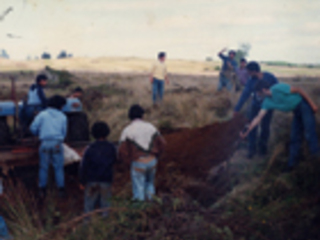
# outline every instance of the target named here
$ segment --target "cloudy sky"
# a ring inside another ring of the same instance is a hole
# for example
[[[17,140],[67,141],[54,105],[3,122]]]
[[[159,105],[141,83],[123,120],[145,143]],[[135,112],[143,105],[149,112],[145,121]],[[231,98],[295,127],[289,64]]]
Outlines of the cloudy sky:
[[[250,59],[261,60],[282,60],[294,62],[320,63],[320,0],[188,0],[38,0],[0,0],[0,14],[10,7],[14,9],[0,23],[0,49],[5,48],[13,59],[25,59],[28,55],[33,56],[40,55],[44,50],[56,55],[59,51],[64,49],[76,56],[131,56],[152,58],[160,50],[166,50],[171,58],[194,59],[204,60],[206,56],[215,56],[217,51],[224,47],[236,48],[242,43],[250,43],[252,47],[250,54]]]

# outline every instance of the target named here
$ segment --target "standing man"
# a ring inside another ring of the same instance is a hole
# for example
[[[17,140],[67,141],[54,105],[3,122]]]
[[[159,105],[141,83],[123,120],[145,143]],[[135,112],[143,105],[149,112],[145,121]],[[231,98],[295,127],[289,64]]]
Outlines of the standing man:
[[[165,64],[166,57],[166,53],[161,51],[158,55],[158,61],[156,61],[152,67],[150,77],[150,81],[152,84],[152,91],[153,103],[155,107],[159,101],[160,103],[163,99],[165,83],[169,84],[169,81],[167,73],[167,68]]]
[[[164,149],[165,141],[156,128],[150,123],[143,120],[144,110],[140,105],[133,105],[129,110],[128,116],[131,122],[123,131],[120,138],[119,155],[119,160],[125,160],[131,162],[131,176],[132,182],[133,200],[139,201],[152,200],[153,195],[155,195],[155,188],[154,183],[158,158]]]
[[[48,80],[47,76],[43,74],[39,74],[36,78],[36,82],[33,84],[31,86],[28,93],[28,98],[24,105],[22,110],[20,113],[20,117],[23,128],[23,132],[25,133],[37,113],[46,108],[47,104],[47,100],[44,92],[44,88],[47,84],[47,80]]]
[[[263,98],[256,93],[254,88],[257,82],[262,80],[268,82],[271,86],[278,83],[278,79],[272,74],[268,72],[261,72],[260,65],[256,62],[249,62],[246,68],[247,68],[250,77],[234,110],[235,114],[239,112],[246,101],[253,95],[251,106],[250,115],[249,120],[252,121],[258,114],[261,109]],[[270,124],[272,119],[273,111],[269,111],[261,122],[260,127],[260,135],[258,143],[259,151],[260,154],[263,155],[267,154],[267,146],[270,133]],[[248,158],[251,159],[256,153],[258,125],[249,133],[249,145]]]
[[[235,76],[235,73],[237,69],[237,63],[235,60],[236,52],[232,50],[229,51],[228,56],[226,56],[223,54],[226,50],[226,48],[224,48],[224,49],[220,51],[218,55],[219,57],[222,61],[223,62],[219,77],[219,83],[217,91],[221,91],[224,87],[229,91],[231,91],[233,86],[233,84],[232,82]]]
[[[289,84],[282,83],[276,84],[271,87],[270,82],[263,80],[256,83],[255,90],[258,95],[265,97],[261,109],[255,118],[253,119],[246,132],[239,134],[243,139],[265,118],[270,111],[276,109],[285,112],[289,112],[293,111],[294,116],[292,124],[290,147],[290,155],[288,165],[289,170],[296,166],[298,160],[301,155],[301,147],[304,135],[306,139],[309,147],[310,154],[315,157],[319,156],[319,150],[318,139],[316,131],[316,120],[314,114],[318,109],[316,105],[306,93],[302,89],[290,86]]]
[[[62,145],[66,135],[67,131],[67,119],[64,113],[61,112],[61,110],[66,103],[66,99],[58,95],[55,95],[49,99],[48,104],[48,108],[37,115],[30,127],[31,132],[39,137],[41,144],[39,150],[39,155],[40,159],[39,166],[39,179],[40,197],[45,197],[46,195],[47,184],[48,174],[49,165],[52,164],[55,171],[55,178],[57,186],[59,190],[59,195],[61,196],[65,195],[64,173],[64,164],[63,147]]]

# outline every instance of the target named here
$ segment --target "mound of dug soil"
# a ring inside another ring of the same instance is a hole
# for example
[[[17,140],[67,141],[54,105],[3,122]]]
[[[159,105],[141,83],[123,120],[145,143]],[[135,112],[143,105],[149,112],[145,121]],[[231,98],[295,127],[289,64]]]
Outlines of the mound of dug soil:
[[[235,144],[239,138],[239,132],[244,127],[245,120],[240,116],[227,122],[219,123],[200,128],[192,129],[185,129],[165,135],[165,137],[167,144],[164,154],[161,159],[160,165],[165,165],[170,162],[172,167],[174,165],[180,172],[187,176],[194,177],[200,179],[206,178],[209,170],[213,167],[228,159],[233,153],[235,149]],[[161,175],[166,173],[160,171],[164,169],[159,169]]]

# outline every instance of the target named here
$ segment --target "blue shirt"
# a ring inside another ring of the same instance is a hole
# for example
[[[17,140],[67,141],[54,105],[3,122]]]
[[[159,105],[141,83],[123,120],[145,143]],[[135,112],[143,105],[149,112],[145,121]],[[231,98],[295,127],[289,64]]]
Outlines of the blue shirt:
[[[66,135],[67,131],[67,119],[65,115],[60,111],[56,109],[52,108],[47,108],[47,109],[39,113],[31,124],[30,129],[33,134],[39,136],[39,139],[44,140],[59,140],[63,141]]]
[[[30,105],[40,105],[44,107],[46,107],[47,102],[46,97],[44,93],[43,88],[41,85],[37,84],[34,84],[30,87],[28,95],[28,100],[27,104]]]
[[[271,94],[270,98],[269,96],[265,98],[262,105],[262,109],[268,110],[272,110],[274,109],[286,112],[293,111],[302,100],[302,98],[300,94],[295,93],[291,93],[291,87],[289,84],[283,83],[279,83],[270,88]]]
[[[232,61],[229,57],[222,55],[224,54],[220,54],[218,55],[223,62],[222,69],[220,70],[224,71],[231,70],[230,68],[229,70],[229,66],[228,63],[230,63],[233,68],[232,70],[235,71],[237,70],[237,63],[233,58]]]
[[[86,150],[84,154],[83,159],[80,166],[80,181],[83,185],[89,182],[104,182],[111,183],[113,179],[113,166],[116,160],[116,150],[113,144],[112,144],[107,141],[96,141],[90,145]]]
[[[250,78],[247,82],[239,100],[234,110],[237,112],[241,110],[241,109],[244,104],[253,93],[253,99],[252,104],[253,104],[260,107],[262,103],[263,99],[259,98],[255,92],[254,89],[256,84],[259,79],[257,78]],[[277,84],[278,83],[278,79],[272,74],[268,72],[263,72],[263,76],[262,80],[268,81],[271,85]]]

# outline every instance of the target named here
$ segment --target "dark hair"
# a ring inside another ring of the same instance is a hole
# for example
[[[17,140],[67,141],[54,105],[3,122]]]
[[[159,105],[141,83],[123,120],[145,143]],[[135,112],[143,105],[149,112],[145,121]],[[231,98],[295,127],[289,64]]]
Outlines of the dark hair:
[[[251,62],[249,62],[246,67],[248,71],[256,72],[260,72],[261,71],[260,66],[257,62],[253,61]]]
[[[241,58],[240,62],[246,62],[248,61],[244,58]]]
[[[48,77],[44,74],[39,74],[38,76],[37,74],[36,81],[37,85],[38,84],[43,80],[47,81],[48,79]]]
[[[59,95],[55,95],[50,98],[49,97],[48,103],[48,107],[51,107],[56,109],[61,110],[62,108],[66,103],[66,99],[63,97]]]
[[[97,139],[106,138],[110,133],[110,129],[107,123],[106,123],[102,121],[99,121],[94,123],[91,129],[91,132],[94,138]]]
[[[236,52],[234,50],[230,50],[229,52],[229,56],[231,54],[236,55]]]
[[[83,89],[81,87],[77,87],[72,91],[75,92],[79,92],[83,93]]]
[[[166,56],[166,53],[164,52],[159,52],[158,55],[158,59],[160,59]]]
[[[268,89],[272,86],[271,85],[268,81],[264,80],[258,80],[256,84],[255,85],[254,90],[257,92],[262,92],[263,89]]]
[[[140,105],[136,104],[134,105],[132,105],[129,110],[128,114],[128,118],[131,120],[133,120],[137,119],[142,118],[145,112],[143,108]]]

